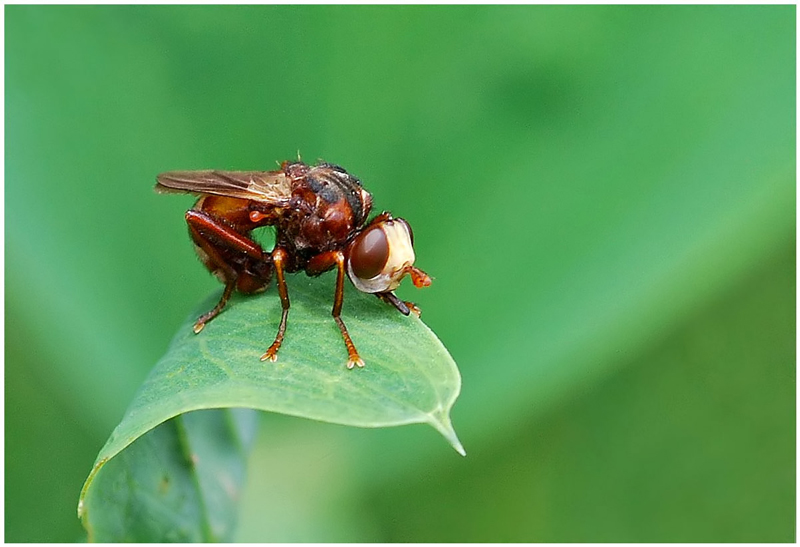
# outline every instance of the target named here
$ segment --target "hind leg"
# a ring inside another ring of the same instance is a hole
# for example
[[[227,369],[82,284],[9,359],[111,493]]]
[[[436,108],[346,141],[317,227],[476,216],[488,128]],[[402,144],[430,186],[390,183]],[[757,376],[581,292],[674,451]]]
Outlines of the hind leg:
[[[199,317],[193,327],[194,334],[198,334],[204,329],[205,325],[222,312],[231,296],[235,285],[235,281],[226,284],[220,300],[214,308]]]
[[[257,259],[257,261],[268,261],[268,257],[257,243],[216,220],[202,211],[191,210],[186,213],[186,219],[192,238],[197,246],[201,259],[209,270],[220,278],[225,285],[222,296],[215,307],[198,318],[193,327],[195,333],[201,332],[206,324],[222,312],[231,296],[233,291],[237,286],[250,285],[251,274],[240,272],[242,264],[250,259]],[[269,272],[266,262],[263,267]],[[255,292],[250,289],[243,292]],[[268,277],[264,285],[269,281]]]

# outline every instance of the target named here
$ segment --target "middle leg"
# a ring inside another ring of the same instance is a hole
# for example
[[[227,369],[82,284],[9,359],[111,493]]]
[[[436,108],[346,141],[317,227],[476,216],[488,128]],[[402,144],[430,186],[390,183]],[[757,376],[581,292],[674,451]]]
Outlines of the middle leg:
[[[261,361],[269,360],[274,363],[277,359],[277,353],[281,346],[284,338],[290,304],[285,278],[285,262],[287,258],[287,253],[282,247],[276,247],[272,252],[272,260],[277,279],[277,284],[282,306],[282,315],[277,334],[275,340],[265,353],[260,358]]]

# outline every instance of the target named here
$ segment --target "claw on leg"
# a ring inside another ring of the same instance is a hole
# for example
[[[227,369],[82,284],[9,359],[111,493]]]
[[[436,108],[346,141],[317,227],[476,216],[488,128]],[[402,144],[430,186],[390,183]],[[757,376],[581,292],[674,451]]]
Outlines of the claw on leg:
[[[403,302],[405,303],[411,313],[413,314],[418,318],[419,318],[421,314],[421,310],[415,303],[408,301]]]
[[[361,368],[365,366],[364,362],[359,355],[355,347],[343,322],[339,316],[333,316],[339,328],[346,346],[349,356],[346,367],[351,370],[356,367]]]
[[[277,353],[279,346],[276,346],[273,342],[273,344],[260,358],[261,362],[268,360],[271,362],[277,362]]]
[[[352,369],[356,367],[362,368],[366,365],[357,353],[355,356],[351,355],[346,365],[347,369]]]

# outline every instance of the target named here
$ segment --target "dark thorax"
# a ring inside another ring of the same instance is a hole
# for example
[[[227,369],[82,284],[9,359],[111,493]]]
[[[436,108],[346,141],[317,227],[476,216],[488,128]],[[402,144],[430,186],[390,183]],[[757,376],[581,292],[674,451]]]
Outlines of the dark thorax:
[[[353,234],[363,226],[371,207],[372,197],[362,186],[360,181],[340,167],[324,163],[313,167],[299,162],[282,167],[292,182],[292,195],[289,209],[277,225],[276,239],[277,245],[286,248],[293,259],[286,271],[296,271],[304,269],[309,259],[316,254],[344,248]]]

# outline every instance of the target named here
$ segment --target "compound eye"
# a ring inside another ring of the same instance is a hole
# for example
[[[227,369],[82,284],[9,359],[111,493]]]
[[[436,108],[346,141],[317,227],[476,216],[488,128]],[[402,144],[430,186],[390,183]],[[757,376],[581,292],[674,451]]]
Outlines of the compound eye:
[[[358,278],[366,280],[370,279],[382,272],[389,258],[389,244],[384,231],[379,225],[369,229],[358,236],[352,249],[350,258],[350,262],[353,272]]]

